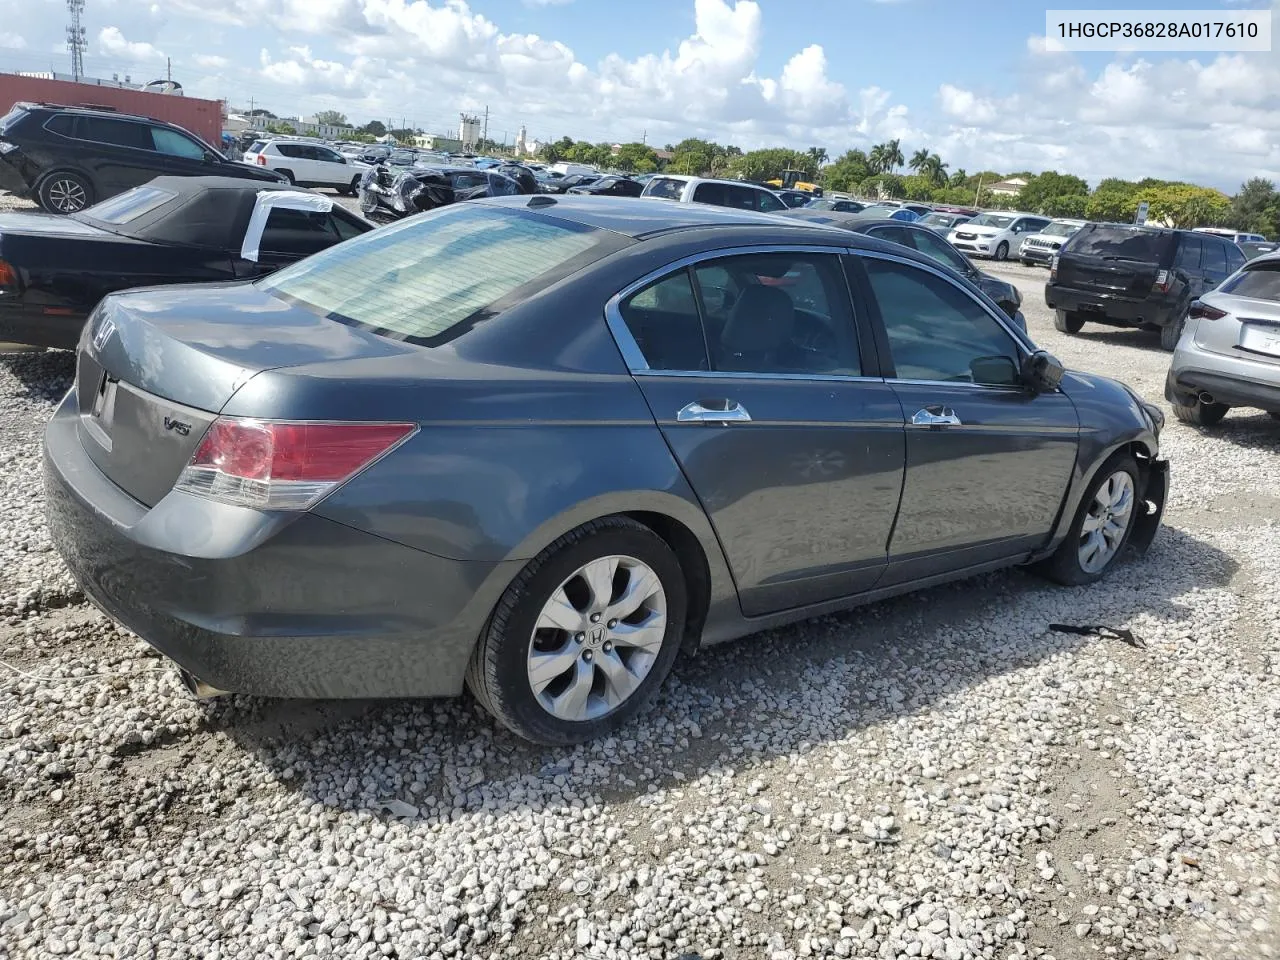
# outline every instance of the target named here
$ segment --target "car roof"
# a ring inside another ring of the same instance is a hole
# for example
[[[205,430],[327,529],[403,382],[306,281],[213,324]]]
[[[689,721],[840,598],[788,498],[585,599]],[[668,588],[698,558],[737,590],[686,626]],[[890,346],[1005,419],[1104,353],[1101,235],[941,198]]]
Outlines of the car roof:
[[[719,183],[738,186],[750,187],[763,190],[771,189],[755,182],[722,178],[714,178],[691,175],[669,174],[655,174],[654,178],[668,179],[685,182],[712,183]]]
[[[12,109],[41,110],[63,113],[74,113],[95,116],[102,116],[120,119],[149,122],[173,127],[177,125],[172,122],[144,115],[118,111],[110,108],[79,105],[66,105],[54,103],[25,101],[14,104]]]

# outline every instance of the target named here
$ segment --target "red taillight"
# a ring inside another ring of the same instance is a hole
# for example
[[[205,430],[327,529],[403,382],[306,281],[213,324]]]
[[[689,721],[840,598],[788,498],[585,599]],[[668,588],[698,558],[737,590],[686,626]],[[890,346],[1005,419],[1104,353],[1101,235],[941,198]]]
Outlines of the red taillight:
[[[1169,290],[1172,283],[1173,276],[1170,270],[1160,270],[1157,274],[1152,288],[1153,292],[1165,293]]]
[[[1195,319],[1216,320],[1221,318],[1227,316],[1227,312],[1216,308],[1198,301],[1195,301],[1190,307],[1188,313],[1188,318]]]
[[[0,287],[12,287],[16,288],[18,285],[18,279],[16,270],[6,261],[0,260]]]
[[[417,427],[408,423],[348,423],[278,422],[220,416],[209,428],[174,488],[227,503],[259,509],[304,510],[412,434]]]
[[[258,165],[265,166],[267,165],[267,160],[265,156],[261,153],[256,155],[256,162]]]
[[[1050,280],[1056,280],[1058,275],[1059,256],[1055,254],[1052,257],[1050,264]]]

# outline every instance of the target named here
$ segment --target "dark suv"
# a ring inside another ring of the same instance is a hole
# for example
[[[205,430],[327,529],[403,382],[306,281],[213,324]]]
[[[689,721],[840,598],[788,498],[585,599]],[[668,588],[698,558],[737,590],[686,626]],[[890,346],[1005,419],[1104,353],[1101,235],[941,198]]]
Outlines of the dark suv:
[[[1044,290],[1047,307],[1056,311],[1055,327],[1065,333],[1078,333],[1086,322],[1159,330],[1161,347],[1172,351],[1180,338],[1189,305],[1202,293],[1214,288],[1244,264],[1246,257],[1237,245],[1224,238],[1201,232],[1112,223],[1090,223],[1081,228],[1052,260],[1050,278]]]
[[[69,214],[163,175],[194,176],[228,176],[279,183],[283,178],[271,171],[231,161],[187,130],[167,122],[98,109],[18,102],[0,121],[0,188],[21,196],[34,197],[47,212]]]

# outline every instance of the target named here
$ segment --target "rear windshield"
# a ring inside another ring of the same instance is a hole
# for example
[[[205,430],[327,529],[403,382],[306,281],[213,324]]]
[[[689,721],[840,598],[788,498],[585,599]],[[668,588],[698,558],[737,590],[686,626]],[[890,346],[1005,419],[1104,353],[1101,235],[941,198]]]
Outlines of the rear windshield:
[[[1052,222],[1043,228],[1041,233],[1046,236],[1054,236],[1063,237],[1070,236],[1080,229],[1079,225],[1059,222]]]
[[[653,178],[642,192],[645,196],[676,200],[679,200],[686,182],[667,178]]]
[[[0,133],[5,131],[20,118],[26,116],[27,112],[26,107],[16,106],[0,118]]]
[[[1174,234],[1132,226],[1113,224],[1088,224],[1075,234],[1067,249],[1075,255],[1150,263],[1164,263],[1172,251]]]
[[[560,220],[468,203],[448,206],[366,234],[323,251],[259,281],[260,286],[336,319],[394,339],[429,344],[449,339],[453,328],[493,311],[528,296],[616,249],[611,233]]]
[[[80,217],[109,224],[120,225],[128,223],[152,211],[176,197],[176,193],[151,186],[143,186],[132,189],[95,205],[81,212]]]
[[[260,153],[265,147],[268,141],[258,140],[252,143],[249,148],[244,152],[254,154]]]
[[[1247,266],[1240,272],[1220,286],[1219,291],[1243,297],[1276,302],[1280,302],[1280,261],[1268,261]]]

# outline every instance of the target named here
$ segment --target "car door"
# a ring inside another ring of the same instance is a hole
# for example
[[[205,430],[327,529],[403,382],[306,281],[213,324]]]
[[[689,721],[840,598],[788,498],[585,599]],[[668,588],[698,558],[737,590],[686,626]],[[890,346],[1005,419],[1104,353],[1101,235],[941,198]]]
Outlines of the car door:
[[[221,173],[210,161],[208,152],[204,146],[192,138],[169,128],[152,125],[148,125],[148,133],[152,142],[152,147],[165,171],[170,174],[182,176],[197,176]]]
[[[755,209],[761,212],[772,213],[783,212],[787,209],[787,205],[783,201],[773,194],[764,190],[754,190]]]
[[[1202,269],[1203,284],[1197,295],[1218,287],[1233,271],[1229,269],[1228,258],[1229,240],[1210,235],[1203,238]]]
[[[83,114],[77,117],[75,128],[78,152],[84,165],[91,170],[98,182],[100,193],[95,199],[101,200],[150,181],[165,172],[154,151],[147,124],[100,115]]]
[[[1204,251],[1205,243],[1203,236],[1189,233],[1177,235],[1179,242],[1174,261],[1174,268],[1177,278],[1186,288],[1178,301],[1184,305],[1188,304],[1205,289]]]
[[[901,490],[905,440],[901,405],[880,374],[876,349],[865,324],[856,324],[838,250],[809,248],[706,256],[672,268],[623,292],[610,304],[609,321],[663,434],[717,532],[732,571],[744,613],[753,616],[854,594],[874,587],[885,570],[888,539]]]
[[[353,176],[352,168],[347,165],[347,161],[338,153],[326,147],[316,145],[308,148],[313,155],[315,182],[332,187],[345,187],[349,185]]]
[[[882,583],[888,585],[1020,557],[1044,543],[1053,526],[1075,465],[1079,426],[1073,403],[1061,392],[1034,394],[1016,381],[1028,345],[1005,324],[1007,319],[934,267],[866,250],[854,258],[856,283],[868,302],[863,310],[876,321],[891,385],[902,405],[906,422],[906,471],[901,504],[889,547],[889,565]]]

